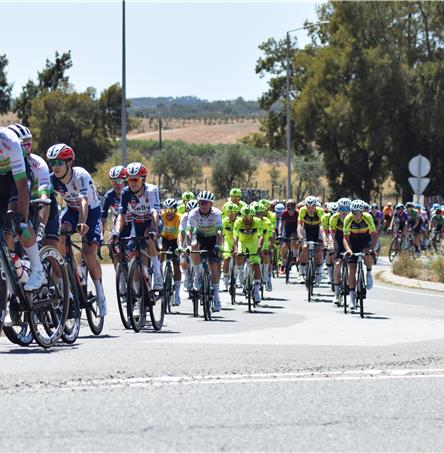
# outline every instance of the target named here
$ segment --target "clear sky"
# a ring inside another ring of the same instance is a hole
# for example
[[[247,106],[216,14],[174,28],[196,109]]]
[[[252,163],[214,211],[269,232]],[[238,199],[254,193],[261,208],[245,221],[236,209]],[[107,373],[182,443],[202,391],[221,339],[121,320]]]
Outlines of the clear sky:
[[[258,45],[270,37],[283,38],[287,30],[302,26],[305,20],[317,21],[315,2],[152,2],[139,2],[126,0],[127,80],[127,97],[160,96],[183,96],[192,95],[209,100],[237,98],[256,99],[266,88],[266,80],[259,78],[254,71],[256,61],[260,55]],[[8,81],[14,83],[13,96],[18,95],[29,78],[35,80],[37,72],[44,67],[46,59],[54,60],[55,51],[63,52],[71,49],[73,65],[68,74],[76,90],[83,90],[89,86],[95,87],[99,92],[113,83],[121,81],[121,2],[16,2],[0,2],[0,54],[6,54],[9,61],[7,68]],[[307,42],[306,31],[295,32],[300,47]]]

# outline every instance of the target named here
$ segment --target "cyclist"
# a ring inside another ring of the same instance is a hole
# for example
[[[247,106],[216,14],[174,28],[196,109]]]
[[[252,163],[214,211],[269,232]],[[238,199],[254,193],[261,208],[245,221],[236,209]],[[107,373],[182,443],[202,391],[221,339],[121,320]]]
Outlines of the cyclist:
[[[47,152],[48,163],[52,170],[51,181],[55,191],[59,193],[68,206],[61,218],[61,230],[77,230],[82,238],[82,249],[87,266],[95,286],[100,318],[107,315],[107,304],[102,284],[102,270],[100,264],[97,260],[97,248],[101,245],[102,238],[100,201],[97,194],[95,186],[89,173],[82,167],[74,167],[75,154],[72,148],[64,143],[52,145]],[[65,237],[61,236],[59,242],[59,248],[63,256],[65,255]]]
[[[197,197],[198,206],[189,213],[187,229],[188,238],[191,244],[192,250],[196,251],[200,249],[209,251],[209,265],[213,287],[214,303],[214,311],[221,311],[221,304],[219,292],[220,270],[220,262],[219,253],[222,242],[222,222],[221,211],[213,206],[214,200],[214,194],[208,191],[200,191]],[[200,255],[195,252],[192,256],[192,261],[195,268],[195,275],[193,285],[195,290],[199,292],[201,285],[201,270],[202,268]]]
[[[381,243],[380,236],[382,231],[384,219],[383,220],[383,215],[379,209],[379,207],[377,203],[373,203],[370,208],[370,213],[372,216],[376,229],[378,237],[376,245],[374,250],[375,254],[375,264],[381,248]]]
[[[185,214],[186,210],[186,205],[188,201],[193,200],[196,198],[193,192],[189,191],[185,191],[187,192],[183,192],[181,198],[182,202],[181,204],[177,203],[177,212],[181,215]]]
[[[429,231],[433,234],[435,234],[442,240],[444,232],[444,219],[443,212],[440,205],[439,207],[439,204],[437,208],[435,208],[434,213],[431,218],[429,226]]]
[[[373,260],[371,253],[376,244],[377,238],[376,229],[371,215],[365,211],[365,203],[361,200],[354,200],[350,206],[351,213],[347,215],[344,221],[343,233],[344,237],[344,246],[346,253],[350,257],[348,261],[349,273],[349,280],[350,300],[351,302],[350,307],[352,310],[356,308],[356,292],[355,294],[356,282],[357,258],[351,255],[354,253],[367,253],[364,259],[367,270],[366,278],[368,291],[373,288],[373,281],[371,272]]]
[[[193,199],[186,203],[186,212],[182,215],[179,229],[180,233],[178,237],[178,248],[182,250],[180,258],[180,264],[182,272],[184,275],[184,284],[185,288],[189,291],[192,284],[190,276],[189,259],[189,254],[184,250],[192,244],[188,243],[186,232],[187,230],[189,212],[198,206],[197,200]]]
[[[333,248],[335,255],[333,278],[334,286],[334,302],[337,306],[339,304],[340,290],[340,282],[342,262],[341,254],[345,253],[345,250],[343,242],[343,233],[344,221],[350,210],[351,200],[344,197],[338,200],[338,211],[331,216],[329,223],[330,234],[329,237],[329,248]]]
[[[286,209],[283,211],[280,219],[278,235],[280,237],[281,253],[281,271],[285,272],[285,262],[288,248],[290,247],[293,253],[294,259],[297,255],[298,250],[297,233],[298,210],[296,210],[296,200],[289,199],[286,203]]]
[[[31,199],[50,199],[52,203],[48,206],[43,206],[39,208],[37,221],[38,223],[37,230],[37,241],[58,248],[59,230],[60,224],[58,206],[50,180],[48,164],[41,157],[31,152],[32,148],[32,135],[30,130],[24,126],[19,124],[15,124],[7,127],[17,135],[26,151],[26,158],[32,170]],[[30,208],[30,217],[34,218],[35,212],[33,208]]]
[[[414,202],[407,202],[405,206],[406,206],[406,210],[409,217],[408,224],[414,236],[413,243],[415,250],[416,255],[420,255],[420,247],[422,236],[422,229],[423,219],[420,214],[420,213],[414,206]]]
[[[229,287],[229,283],[230,269],[229,267],[231,258],[233,254],[234,236],[233,238],[234,228],[234,224],[238,215],[240,210],[238,205],[231,203],[225,205],[225,215],[222,220],[223,246],[223,268],[222,266],[224,286],[225,291],[228,291]]]
[[[262,203],[262,199],[260,202],[256,203],[255,208],[257,218],[261,221],[262,225],[262,231],[263,241],[261,257],[262,265],[262,276],[265,286],[267,292],[272,292],[272,285],[270,269],[271,261],[271,253],[270,251],[274,229],[274,226],[266,215],[267,207]]]
[[[263,229],[261,222],[255,215],[255,210],[248,206],[241,208],[240,217],[236,220],[234,228],[234,249],[236,256],[236,264],[237,270],[243,282],[243,266],[245,262],[245,253],[249,253],[254,256],[250,256],[249,260],[251,264],[254,276],[253,298],[255,303],[261,302],[260,289],[261,276],[260,265],[261,260],[259,255],[262,251],[263,239],[262,233]]]
[[[163,203],[163,211],[161,215],[163,222],[163,228],[161,233],[162,247],[162,251],[167,251],[176,252],[178,248],[178,240],[181,218],[180,214],[177,211],[177,202],[172,198],[168,198]],[[177,257],[176,253],[172,257],[174,272],[175,300],[173,305],[178,306],[181,304],[180,294],[181,280],[181,274],[178,255]]]
[[[387,229],[388,229],[391,223],[394,213],[394,211],[393,206],[391,202],[388,202],[386,206],[384,207],[382,212],[384,220],[384,228]]]
[[[322,208],[317,205],[317,199],[313,196],[307,196],[304,202],[305,206],[300,209],[298,219],[298,237],[301,242],[305,239],[305,241],[313,241],[317,243],[315,254],[315,262],[317,267],[316,272],[316,284],[319,284],[322,279],[322,248],[319,246],[322,240],[321,231],[321,223],[324,212]],[[300,256],[300,272],[302,277],[305,278],[306,268],[308,257],[308,249],[307,244],[303,244]]]
[[[321,222],[321,232],[324,245],[328,247],[329,241],[330,232],[329,223],[332,216],[337,213],[339,208],[338,203],[334,202],[330,202],[332,203],[327,203],[325,212]],[[328,275],[330,284],[333,284],[333,256],[332,252],[326,254],[325,258],[325,262],[327,267]]]
[[[24,157],[26,153],[26,148],[22,145],[20,140],[14,132],[8,128],[0,127],[0,219],[3,219],[8,209],[14,210],[14,219],[19,233],[19,240],[25,251],[31,263],[31,272],[27,281],[24,286],[25,291],[32,291],[40,288],[47,280],[40,258],[35,234],[28,222],[29,191],[32,179],[32,172]],[[5,240],[6,240],[10,251],[14,250],[14,238],[9,234],[5,234]],[[4,318],[4,314],[0,313],[0,318]],[[15,256],[14,251],[10,256]]]
[[[388,229],[388,233],[395,229],[395,232],[400,231],[404,241],[407,237],[408,227],[408,222],[409,218],[407,213],[406,213],[404,204],[400,203],[395,206],[395,212],[392,218],[391,224]]]
[[[160,206],[157,186],[146,183],[147,170],[145,166],[139,162],[133,162],[126,166],[127,180],[128,186],[122,190],[120,211],[117,221],[112,243],[116,243],[121,235],[124,228],[127,222],[126,215],[131,214],[132,229],[131,233],[138,237],[145,237],[148,251],[153,269],[154,277],[154,283],[153,288],[160,291],[163,287],[163,281],[160,266],[160,262],[156,245],[159,222],[159,214]],[[133,246],[131,242],[127,244],[130,251]]]
[[[229,198],[228,200],[223,207],[222,211],[225,216],[225,206],[229,203],[231,202],[239,206],[239,209],[243,209],[241,208],[247,206],[247,205],[248,204],[241,200],[242,194],[242,190],[238,188],[232,188],[229,193]]]
[[[102,230],[105,232],[108,215],[110,208],[112,213],[111,234],[115,234],[115,226],[120,208],[120,199],[122,190],[125,186],[126,174],[126,168],[120,165],[112,167],[109,171],[109,177],[111,182],[112,188],[105,193],[104,200],[101,209]],[[115,268],[119,259],[118,254],[115,254],[110,245],[110,256],[113,260],[114,266]],[[131,227],[130,223],[127,218],[127,222],[125,230],[122,235],[125,237],[129,236]]]

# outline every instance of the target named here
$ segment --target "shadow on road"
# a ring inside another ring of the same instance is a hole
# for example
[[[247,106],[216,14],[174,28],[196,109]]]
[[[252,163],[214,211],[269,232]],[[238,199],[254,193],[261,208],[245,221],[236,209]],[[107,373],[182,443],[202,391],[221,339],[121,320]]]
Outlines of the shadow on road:
[[[116,335],[111,335],[107,334],[99,335],[89,334],[91,335],[79,335],[78,339],[91,339],[91,338],[95,339],[114,338],[120,338],[120,336]]]
[[[76,343],[71,345],[63,343],[59,343],[52,348],[44,349],[37,345],[32,345],[25,347],[19,347],[5,351],[0,351],[0,354],[6,355],[9,354],[19,355],[40,354],[52,354],[56,353],[61,352],[66,349],[78,349],[79,346]]]

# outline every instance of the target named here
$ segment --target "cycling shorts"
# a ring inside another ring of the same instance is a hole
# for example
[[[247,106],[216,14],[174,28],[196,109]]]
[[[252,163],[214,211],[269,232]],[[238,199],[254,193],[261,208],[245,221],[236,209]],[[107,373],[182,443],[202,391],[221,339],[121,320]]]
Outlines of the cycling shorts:
[[[224,259],[228,259],[231,257],[234,243],[234,240],[229,240],[225,239],[222,247],[223,249],[223,257]]]
[[[369,234],[364,234],[360,235],[354,236],[350,236],[350,242],[351,248],[353,253],[362,253],[364,249],[369,248],[371,244],[371,238]],[[357,257],[353,256],[349,258],[348,262],[352,263],[356,263],[357,261]]]
[[[88,215],[87,219],[85,223],[90,227],[87,233],[84,238],[88,244],[93,244],[100,245],[102,241],[101,214],[101,210],[99,205],[98,207],[88,210]],[[69,223],[73,231],[76,229],[79,222],[79,211],[67,208],[61,218],[61,223]]]
[[[255,256],[250,256],[249,260],[251,264],[260,264],[261,260],[260,256],[257,255],[258,247],[258,241],[244,241],[243,242],[239,241],[238,244],[238,253],[240,254],[247,253],[247,252],[254,255]]]
[[[216,242],[217,237],[215,236],[206,237],[198,234],[196,234],[196,239],[199,246],[199,249],[204,250],[208,250],[209,252],[208,256],[209,262],[212,262],[219,263],[220,261],[219,255],[214,249]]]
[[[175,252],[178,247],[177,240],[177,239],[168,240],[168,239],[162,237],[161,239],[162,243],[162,249],[164,252],[169,251]],[[179,256],[175,254],[175,255],[172,256],[172,262],[178,264],[179,262]]]
[[[343,235],[336,232],[334,238],[334,251],[336,255],[337,259],[338,258],[342,257],[340,255],[341,253],[345,253],[345,249],[343,241]]]

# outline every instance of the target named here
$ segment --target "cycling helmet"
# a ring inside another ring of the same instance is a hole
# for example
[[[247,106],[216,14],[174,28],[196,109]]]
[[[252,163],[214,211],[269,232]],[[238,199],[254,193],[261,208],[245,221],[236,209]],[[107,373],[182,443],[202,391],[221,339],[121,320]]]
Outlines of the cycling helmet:
[[[270,208],[271,204],[271,202],[267,199],[262,199],[258,202],[261,204],[266,208],[264,209],[266,209]]]
[[[200,191],[197,197],[197,200],[200,201],[209,201],[213,203],[215,199],[214,195],[212,192],[204,190],[206,191]]]
[[[442,209],[441,208],[441,207],[439,203],[434,203],[432,206],[432,210]]]
[[[296,209],[296,201],[292,199],[290,199],[286,201],[286,206],[287,208],[291,206],[294,206]]]
[[[395,206],[395,210],[404,209],[405,209],[405,208],[404,204],[400,203]]]
[[[241,189],[237,188],[232,188],[229,193],[229,196],[242,197],[242,193]]]
[[[379,207],[377,203],[374,203],[371,205],[371,209],[379,209]]]
[[[304,202],[307,207],[313,206],[317,206],[318,200],[313,196],[310,196],[306,197]]]
[[[285,209],[285,207],[283,203],[277,203],[275,207],[275,213],[279,214],[283,214],[282,213]]]
[[[260,203],[256,203],[255,208],[256,213],[265,213],[266,209],[266,208],[263,204],[259,202]]]
[[[196,208],[198,204],[197,200],[194,199],[189,201],[186,204],[186,208],[190,211],[195,208]]]
[[[187,201],[194,200],[195,198],[195,196],[193,192],[187,191],[182,193],[182,201]]]
[[[176,200],[172,198],[169,198],[165,200],[164,199],[163,206],[166,209],[175,209],[177,208],[177,204]]]
[[[240,210],[242,216],[254,216],[255,214],[255,210],[252,208],[248,206],[246,206],[242,208],[241,211]]]
[[[412,202],[407,202],[405,205],[406,208],[414,208],[414,203]]]
[[[358,199],[356,200],[355,200],[351,203],[350,208],[351,211],[356,211],[363,212],[366,208],[366,203],[363,201]]]
[[[366,202],[362,202],[364,203],[364,209],[366,210],[370,209],[370,205]]]
[[[345,198],[341,198],[337,201],[340,210],[349,210],[350,208],[351,202],[352,201],[348,198],[343,197]]]
[[[120,165],[118,166],[112,167],[109,171],[109,178],[112,179],[126,179],[126,168]]]
[[[128,164],[126,168],[128,178],[146,178],[147,174],[147,170],[145,166],[142,163],[138,162],[133,162],[129,164]]]
[[[329,205],[329,209],[333,214],[339,211],[339,204],[336,202],[331,202]]]
[[[16,134],[20,141],[32,139],[32,135],[29,129],[26,127],[18,123],[8,126],[8,129],[12,130],[15,134]]]
[[[416,209],[421,209],[421,204],[420,203],[416,203],[415,206]]]
[[[238,213],[240,210],[239,206],[234,203],[229,203],[225,208],[225,212],[228,213]]]
[[[74,160],[75,156],[74,152],[71,147],[67,145],[62,143],[63,144],[56,144],[51,146],[47,151],[46,155],[48,160],[58,159],[63,160],[70,160],[68,159]]]

